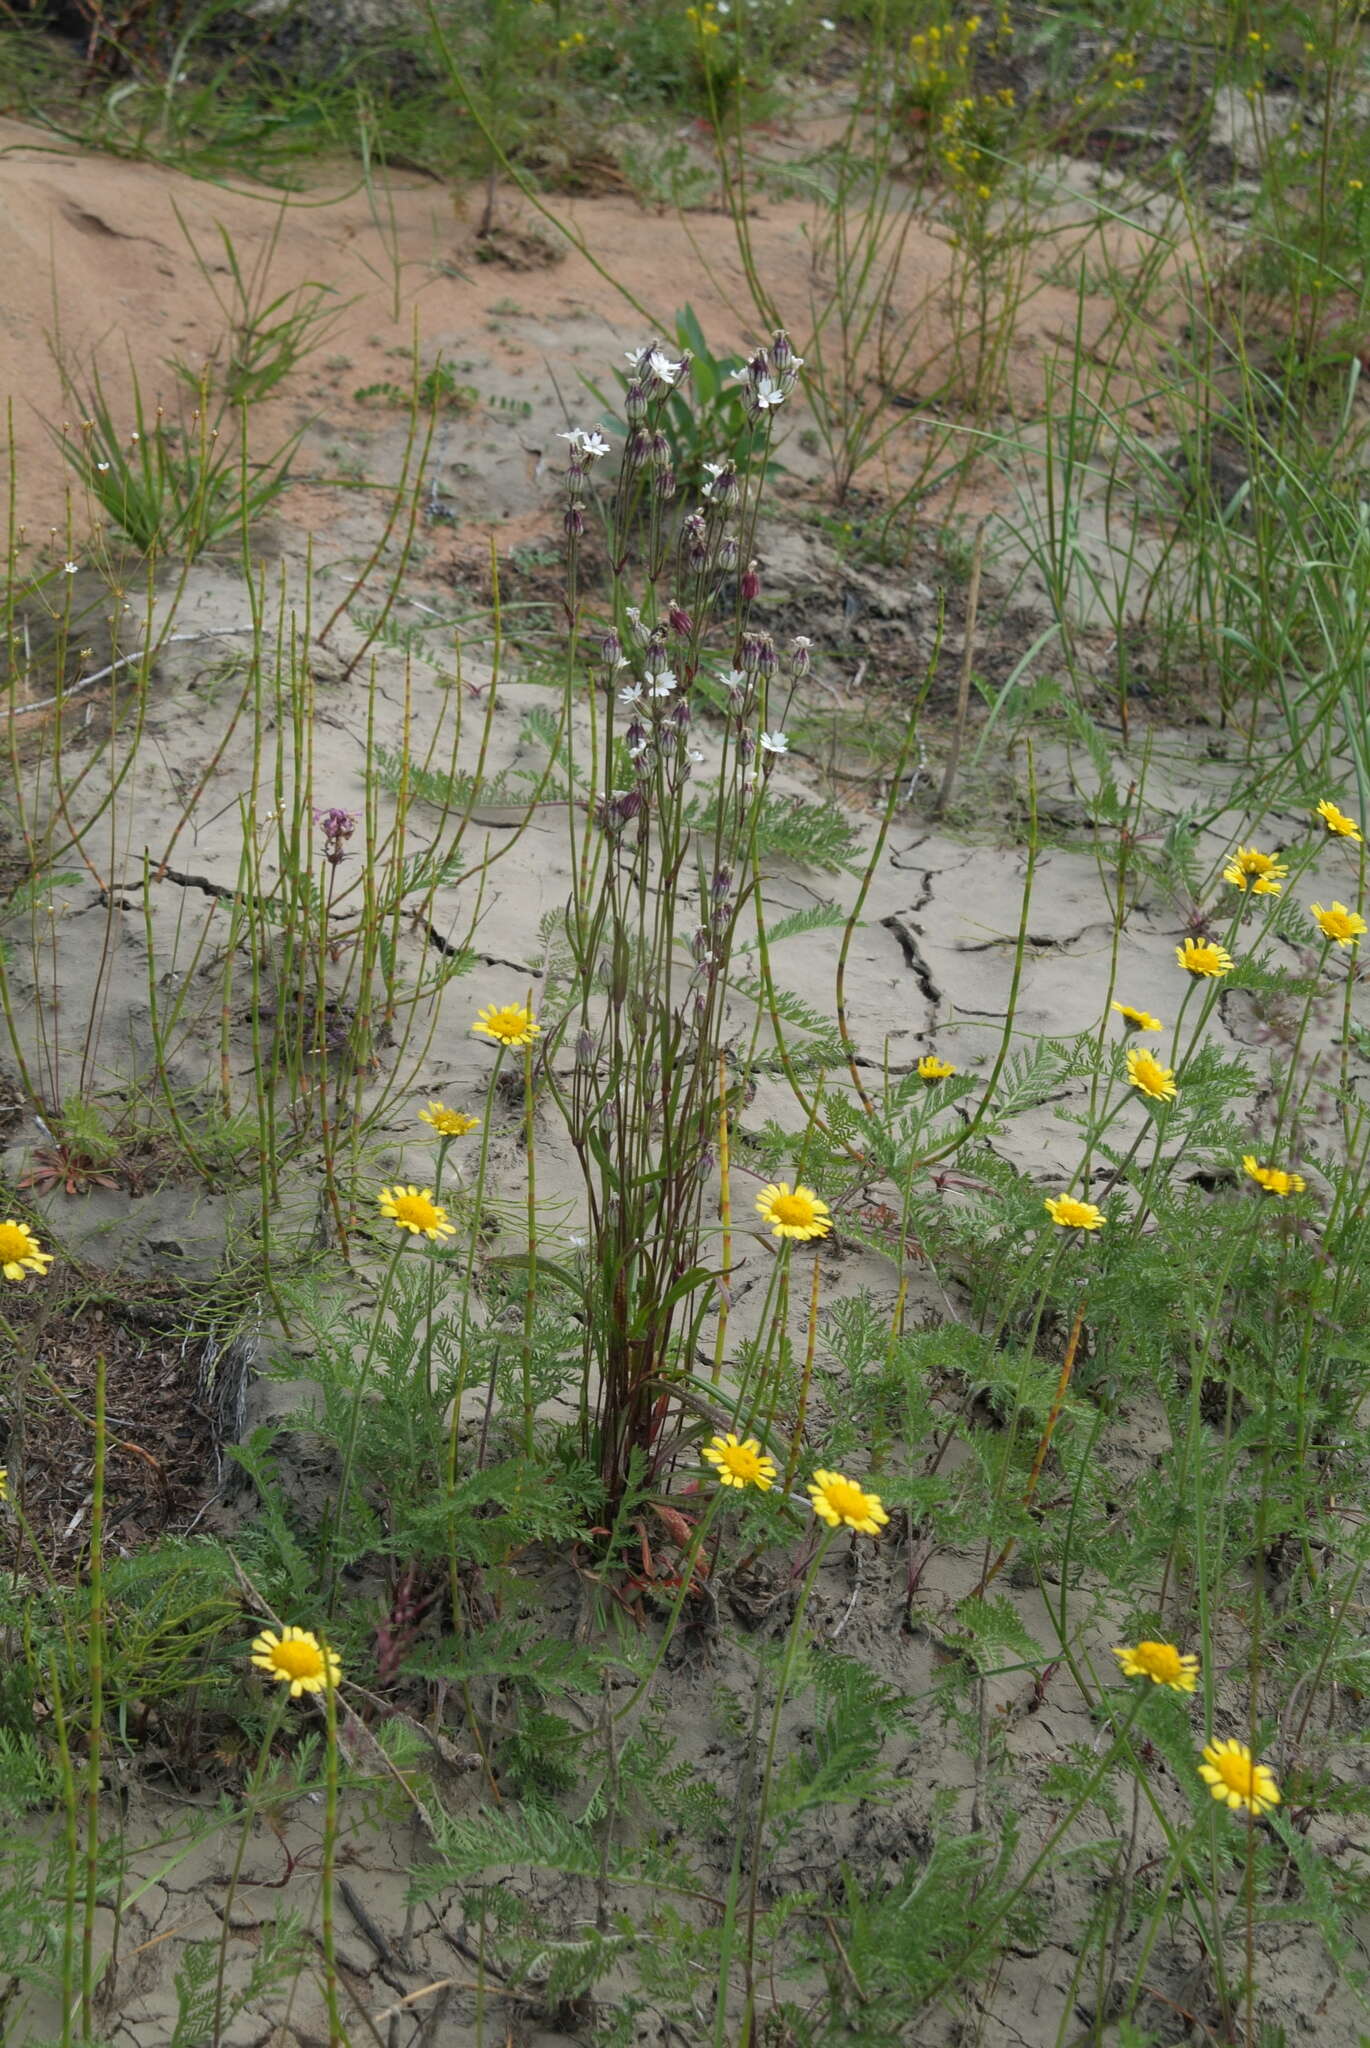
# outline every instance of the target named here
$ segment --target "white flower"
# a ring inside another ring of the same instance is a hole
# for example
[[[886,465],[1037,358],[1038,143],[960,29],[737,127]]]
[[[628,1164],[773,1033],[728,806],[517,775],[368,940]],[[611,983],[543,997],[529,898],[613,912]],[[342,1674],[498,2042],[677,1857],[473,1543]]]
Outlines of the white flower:
[[[559,432],[557,437],[567,440],[571,445],[573,452],[593,460],[609,453],[609,443],[599,431],[575,428],[568,431]]]
[[[673,385],[681,373],[684,367],[683,361],[672,361],[663,351],[654,349],[649,356],[647,368],[654,376],[667,385]]]
[[[759,411],[776,408],[784,402],[787,395],[786,391],[768,377],[763,377],[758,382],[752,394],[752,400]]]
[[[635,761],[647,752],[649,744],[648,739],[644,738],[640,741],[625,748],[629,758]]]
[[[794,649],[806,651],[812,649],[812,638],[805,635],[795,635],[792,642]]]
[[[732,694],[740,694],[746,691],[748,687],[748,677],[744,672],[736,668],[731,668],[720,677],[722,685]]]
[[[688,754],[688,758],[691,763],[695,765],[702,765],[705,758],[703,752],[696,749],[691,749]]]
[[[702,466],[711,478],[717,479],[727,466],[726,462],[713,463],[705,461]]]
[[[654,699],[663,699],[669,696],[677,683],[677,677],[671,669],[664,669],[652,679],[648,693]]]
[[[828,32],[834,32],[836,28],[836,24],[833,20],[826,17],[819,17],[819,24],[822,29]]]
[[[63,563],[64,573],[69,576],[73,576],[77,574],[80,566],[77,562],[68,560]]]
[[[762,752],[777,756],[785,754],[788,750],[788,740],[784,731],[769,732],[763,731],[759,737],[759,745]]]
[[[631,707],[639,707],[644,701],[641,686],[635,682],[623,688],[618,693],[618,698],[621,703]]]
[[[96,463],[96,468],[98,472],[105,473],[109,471],[111,465],[106,461],[102,461]]]

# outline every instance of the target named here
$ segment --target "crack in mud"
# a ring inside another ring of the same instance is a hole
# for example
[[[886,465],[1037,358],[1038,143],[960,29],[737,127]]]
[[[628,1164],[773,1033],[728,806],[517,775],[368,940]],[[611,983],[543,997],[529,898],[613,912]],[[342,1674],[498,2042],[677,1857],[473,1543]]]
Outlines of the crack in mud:
[[[469,954],[472,960],[486,966],[503,968],[536,979],[542,978],[544,970],[538,966],[476,951],[456,944],[444,937],[426,917],[411,913],[412,928],[422,933],[427,943],[445,957],[458,957]],[[178,886],[197,890],[213,898],[265,908],[269,900],[246,895],[210,878],[163,867],[153,876],[154,880],[172,882]],[[116,907],[135,911],[142,906],[115,898]],[[104,906],[111,898],[101,890],[95,901]]]
[[[879,920],[882,926],[893,934],[900,947],[907,967],[913,972],[926,999],[935,1006],[941,1002],[941,995],[921,950],[920,934],[897,913]],[[931,881],[929,876],[927,893],[917,908],[922,908],[931,895]]]

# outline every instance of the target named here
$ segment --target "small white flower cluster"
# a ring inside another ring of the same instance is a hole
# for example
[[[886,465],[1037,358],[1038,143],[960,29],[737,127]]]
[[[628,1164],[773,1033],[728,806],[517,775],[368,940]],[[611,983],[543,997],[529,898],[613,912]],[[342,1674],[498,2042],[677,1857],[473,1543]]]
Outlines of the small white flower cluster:
[[[609,442],[598,428],[588,429],[574,427],[557,435],[569,443],[570,455],[566,476],[567,502],[563,523],[567,539],[576,540],[584,533],[586,492],[590,469],[597,460],[609,453]]]
[[[691,360],[688,352],[675,361],[653,340],[642,348],[625,352],[625,358],[632,367],[632,381],[642,387],[644,396],[649,399],[678,388],[684,382]]]
[[[793,392],[803,360],[795,354],[784,330],[778,330],[768,348],[759,349],[735,376],[743,387],[742,396],[744,407],[752,421],[759,421],[778,408]]]

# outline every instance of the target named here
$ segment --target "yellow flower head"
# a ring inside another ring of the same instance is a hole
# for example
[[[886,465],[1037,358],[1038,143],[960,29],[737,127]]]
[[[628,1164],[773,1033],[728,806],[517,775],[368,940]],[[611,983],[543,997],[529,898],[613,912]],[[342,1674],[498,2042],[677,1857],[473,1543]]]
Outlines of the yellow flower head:
[[[43,1252],[37,1240],[26,1224],[11,1219],[0,1222],[0,1271],[6,1280],[14,1282],[22,1281],[27,1270],[42,1276],[52,1263],[53,1255]]]
[[[831,1220],[828,1206],[808,1187],[797,1185],[792,1190],[787,1183],[768,1185],[757,1198],[756,1208],[778,1238],[805,1241],[825,1236],[831,1231]]]
[[[1316,903],[1311,906],[1311,914],[1326,938],[1343,946],[1349,946],[1368,930],[1365,920],[1335,899],[1328,909]]]
[[[1329,800],[1322,800],[1316,807],[1316,813],[1322,820],[1329,834],[1348,838],[1360,843],[1362,835],[1358,823]]]
[[[395,1223],[397,1227],[435,1240],[441,1236],[455,1236],[455,1227],[449,1222],[446,1209],[434,1201],[431,1191],[397,1185],[393,1188],[382,1188],[378,1198],[381,1215]]]
[[[528,1006],[517,1004],[508,1004],[503,1006],[488,1006],[478,1013],[478,1018],[471,1028],[474,1032],[485,1035],[500,1045],[513,1048],[530,1045],[541,1030]]]
[[[1197,977],[1210,978],[1221,977],[1231,971],[1235,963],[1229,953],[1220,945],[1188,938],[1176,950],[1176,958],[1181,967]]]
[[[726,1487],[744,1488],[754,1486],[761,1490],[769,1490],[778,1475],[778,1469],[774,1461],[763,1452],[758,1441],[750,1437],[740,1441],[734,1433],[715,1435],[702,1450],[703,1459],[714,1467],[719,1483]]]
[[[920,1058],[916,1070],[919,1078],[927,1083],[933,1083],[953,1076],[956,1071],[955,1066],[929,1054]]]
[[[1064,1228],[1079,1228],[1089,1232],[1103,1228],[1107,1219],[1096,1205],[1067,1196],[1057,1198],[1045,1198],[1044,1205],[1053,1222]]]
[[[8,1468],[0,1467],[0,1504],[6,1503],[9,1497]]]
[[[1145,1011],[1117,1001],[1112,1001],[1110,1007],[1122,1017],[1126,1029],[1133,1032],[1158,1032],[1164,1028],[1163,1023]]]
[[[1266,1191],[1280,1197],[1305,1192],[1307,1183],[1299,1173],[1260,1164],[1253,1155],[1244,1155],[1242,1163],[1246,1173]]]
[[[1152,1099],[1161,1102],[1175,1099],[1177,1091],[1173,1070],[1161,1064],[1149,1050],[1135,1047],[1126,1053],[1128,1083]]]
[[[877,1495],[867,1492],[858,1484],[835,1472],[817,1470],[808,1486],[813,1512],[833,1529],[843,1526],[876,1537],[889,1518]]]
[[[314,1633],[295,1627],[285,1627],[279,1632],[265,1631],[253,1641],[251,1663],[289,1686],[291,1699],[305,1693],[319,1693],[341,1681],[341,1664],[335,1652],[323,1649]]]
[[[1274,1775],[1268,1768],[1254,1760],[1248,1747],[1232,1738],[1205,1747],[1202,1753],[1205,1761],[1197,1767],[1214,1798],[1234,1811],[1244,1808],[1257,1818],[1267,1809],[1280,1803],[1280,1793]]]
[[[1182,1654],[1171,1644],[1152,1641],[1143,1641],[1131,1647],[1117,1646],[1111,1651],[1120,1661],[1123,1676],[1142,1677],[1180,1692],[1189,1693],[1195,1690],[1199,1673],[1199,1660],[1194,1654]]]
[[[449,1138],[467,1135],[480,1128],[480,1119],[465,1113],[448,1108],[439,1101],[430,1101],[426,1109],[419,1113],[419,1120],[428,1124],[444,1137]]]
[[[1277,861],[1274,856],[1260,852],[1256,847],[1239,846],[1223,870],[1223,879],[1244,892],[1249,888],[1255,894],[1280,894],[1281,881],[1288,873],[1288,866]]]

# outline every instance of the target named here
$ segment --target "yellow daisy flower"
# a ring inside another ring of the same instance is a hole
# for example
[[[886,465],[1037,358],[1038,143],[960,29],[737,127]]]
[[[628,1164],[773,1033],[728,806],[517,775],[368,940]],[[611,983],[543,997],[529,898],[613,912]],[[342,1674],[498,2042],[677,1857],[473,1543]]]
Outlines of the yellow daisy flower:
[[[1096,1205],[1067,1196],[1057,1198],[1045,1198],[1044,1206],[1054,1223],[1065,1228],[1078,1228],[1088,1231],[1093,1231],[1104,1227],[1107,1219]]]
[[[434,1240],[442,1236],[455,1235],[455,1227],[449,1222],[446,1209],[434,1201],[431,1191],[397,1185],[393,1188],[382,1188],[378,1197],[381,1216],[393,1221],[398,1227]]]
[[[919,1060],[916,1071],[919,1078],[928,1083],[934,1083],[954,1075],[956,1071],[954,1065],[944,1062],[930,1054],[924,1056]]]
[[[1177,1090],[1173,1070],[1161,1064],[1149,1050],[1135,1047],[1126,1054],[1127,1077],[1130,1084],[1153,1100],[1164,1102],[1176,1098]]]
[[[1305,1192],[1307,1183],[1299,1173],[1260,1164],[1253,1155],[1244,1155],[1242,1163],[1246,1173],[1266,1191],[1280,1197]]]
[[[265,1631],[253,1641],[251,1662],[280,1682],[289,1685],[291,1699],[298,1698],[303,1693],[318,1693],[341,1682],[341,1665],[337,1653],[323,1648],[312,1632],[288,1625],[279,1632]]]
[[[1289,874],[1287,865],[1277,861],[1274,856],[1261,852],[1255,847],[1239,846],[1223,870],[1223,880],[1245,892],[1249,888],[1256,894],[1279,894],[1281,890],[1281,879]]]
[[[814,1513],[832,1528],[845,1526],[858,1532],[876,1536],[889,1517],[877,1495],[867,1492],[856,1482],[834,1472],[817,1470],[807,1488]]]
[[[1117,1001],[1112,1001],[1110,1006],[1112,1010],[1118,1013],[1129,1031],[1144,1032],[1158,1032],[1164,1028],[1163,1023],[1145,1011]]]
[[[778,1238],[805,1241],[826,1236],[831,1228],[830,1210],[812,1189],[798,1184],[791,1190],[789,1183],[769,1184],[756,1199],[757,1210]]]
[[[1221,977],[1231,971],[1235,964],[1229,953],[1219,944],[1187,938],[1176,950],[1176,957],[1180,966],[1197,977],[1210,978]]]
[[[497,1043],[512,1048],[530,1045],[541,1029],[527,1005],[508,1004],[503,1006],[488,1006],[478,1013],[478,1018],[471,1028],[473,1032],[485,1035]]]
[[[1274,1775],[1268,1768],[1254,1760],[1248,1746],[1234,1739],[1228,1739],[1205,1747],[1202,1753],[1205,1761],[1196,1768],[1215,1798],[1233,1811],[1244,1808],[1258,1818],[1268,1808],[1278,1804],[1281,1796]]]
[[[27,1270],[42,1276],[53,1261],[53,1255],[44,1252],[28,1226],[13,1219],[0,1222],[0,1272],[8,1281],[21,1282]]]
[[[713,1466],[720,1485],[742,1489],[752,1484],[761,1490],[769,1490],[778,1475],[778,1467],[753,1437],[740,1441],[734,1433],[715,1435],[702,1450],[702,1458]]]
[[[439,1101],[430,1101],[426,1109],[419,1112],[419,1120],[428,1124],[442,1136],[449,1138],[467,1135],[480,1128],[480,1119],[463,1112],[451,1109]]]
[[[1344,946],[1349,946],[1368,930],[1365,920],[1335,899],[1328,910],[1316,903],[1311,906],[1311,914],[1326,938]]]
[[[1115,1647],[1112,1652],[1120,1661],[1123,1675],[1129,1677],[1146,1677],[1156,1684],[1163,1685],[1180,1692],[1191,1693],[1196,1689],[1199,1672],[1199,1661],[1196,1655],[1180,1652],[1167,1642],[1143,1641],[1135,1645]]]
[[[7,1503],[9,1498],[8,1469],[0,1466],[0,1504]]]
[[[1322,820],[1329,834],[1348,838],[1360,843],[1362,835],[1357,821],[1345,814],[1331,800],[1322,800],[1316,807],[1316,813]]]

